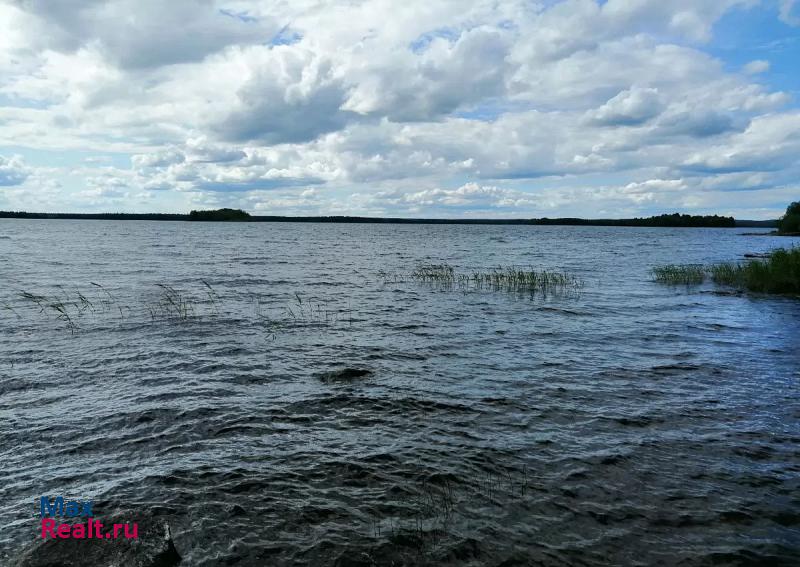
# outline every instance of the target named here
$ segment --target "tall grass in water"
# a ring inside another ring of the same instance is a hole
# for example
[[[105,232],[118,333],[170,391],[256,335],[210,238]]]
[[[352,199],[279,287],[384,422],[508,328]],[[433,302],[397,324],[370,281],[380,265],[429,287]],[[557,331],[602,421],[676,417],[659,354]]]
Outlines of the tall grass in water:
[[[352,312],[349,301],[347,309],[342,306],[331,305],[326,301],[322,302],[318,301],[303,299],[299,292],[294,292],[293,297],[293,301],[284,306],[284,312],[291,318],[292,322],[305,324],[322,325],[334,324],[340,321],[349,320],[350,325],[352,325]]]
[[[62,300],[55,296],[50,297],[25,291],[21,291],[19,295],[20,298],[38,307],[40,313],[47,315],[53,315],[56,320],[63,321],[73,335],[78,328],[78,325],[75,319],[70,315],[69,310],[70,306],[80,309],[77,303]]]
[[[447,264],[421,264],[411,273],[411,277],[416,280],[441,283],[452,283],[456,281],[456,275],[453,267]]]
[[[667,265],[651,269],[656,282],[671,285],[686,285],[701,284],[705,280],[706,274],[705,268],[701,265]]]
[[[184,320],[189,319],[195,312],[195,302],[181,292],[166,284],[156,284],[157,287],[161,289],[161,295],[158,302],[147,306],[151,319],[164,318],[174,318]]]
[[[722,263],[710,267],[709,272],[713,282],[720,285],[735,287],[744,287],[743,282],[743,278],[744,268],[742,264],[734,263]]]
[[[474,271],[467,273],[459,273],[450,264],[423,264],[416,267],[409,276],[412,280],[449,286],[457,286],[463,289],[470,287],[479,288],[488,288],[496,290],[506,290],[536,292],[544,293],[576,290],[582,287],[582,282],[577,278],[564,272],[527,270],[514,267],[501,267],[488,271]],[[381,273],[385,280],[396,281],[404,279],[396,274],[389,274]]]
[[[779,249],[772,252],[764,259],[754,259],[738,263],[723,263],[705,267],[701,265],[669,265],[652,269],[655,282],[672,285],[683,284],[689,285],[702,283],[709,277],[714,284],[761,293],[784,294],[800,294],[800,248],[794,248],[789,250]]]
[[[756,259],[743,263],[733,264],[729,263],[712,266],[710,272],[711,278],[714,283],[748,290],[761,293],[786,294],[800,294],[800,248],[794,248],[789,250],[781,249],[774,251],[765,259]]]
[[[85,290],[64,291],[59,286],[58,291],[45,294],[22,290],[15,294],[14,300],[0,300],[0,321],[9,316],[24,322],[27,314],[33,312],[60,323],[72,333],[82,330],[84,323],[107,313],[124,320],[150,320],[154,323],[196,321],[209,317],[238,316],[235,303],[232,307],[225,302],[229,297],[220,295],[208,281],[202,279],[192,286],[180,288],[164,283],[155,283],[155,289],[134,301],[133,307],[119,303],[100,283],[90,282],[94,295]],[[345,322],[352,326],[354,321],[350,300],[345,301],[309,298],[296,291],[291,297],[292,302],[288,303],[273,317],[265,313],[260,297],[254,296],[254,318],[274,339],[279,331],[308,326],[323,328]]]

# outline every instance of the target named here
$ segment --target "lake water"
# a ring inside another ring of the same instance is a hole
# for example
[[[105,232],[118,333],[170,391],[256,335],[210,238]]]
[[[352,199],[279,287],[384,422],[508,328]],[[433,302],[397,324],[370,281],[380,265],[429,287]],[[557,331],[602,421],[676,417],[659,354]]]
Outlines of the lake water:
[[[716,293],[712,285],[667,287],[652,283],[649,269],[657,264],[722,262],[792,244],[792,239],[741,235],[744,230],[509,226],[208,223],[1,220],[0,236],[0,565],[38,538],[35,498],[57,494],[95,500],[95,512],[144,509],[168,521],[185,565],[327,565],[738,564],[791,565],[800,562],[800,300]],[[377,275],[382,271],[405,274],[421,263],[446,263],[465,271],[509,265],[569,271],[585,282],[580,292],[535,295],[491,289],[456,289]],[[365,377],[337,380],[327,373],[346,367],[371,371]]]

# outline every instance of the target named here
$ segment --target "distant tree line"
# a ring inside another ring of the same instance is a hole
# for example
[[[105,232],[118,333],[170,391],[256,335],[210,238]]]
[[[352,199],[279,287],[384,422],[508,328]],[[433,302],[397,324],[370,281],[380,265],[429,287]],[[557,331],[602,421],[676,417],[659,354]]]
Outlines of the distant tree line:
[[[602,226],[630,226],[653,227],[721,227],[728,228],[736,226],[736,220],[732,217],[713,215],[704,215],[704,216],[673,213],[644,218],[622,219],[582,219],[578,218],[534,219],[533,224],[550,225],[579,225]]]
[[[17,211],[0,211],[0,218],[41,219],[77,219],[100,220],[147,220],[170,221],[183,221],[188,220],[188,215],[183,214],[141,213],[37,213]]]
[[[411,224],[465,224],[488,225],[544,225],[599,226],[663,227],[736,227],[738,222],[732,217],[709,215],[701,216],[676,213],[659,215],[645,218],[617,219],[550,218],[530,219],[430,219],[408,218],[385,218],[346,216],[309,216],[297,217],[275,216],[256,216],[239,209],[224,208],[213,210],[193,210],[188,214],[81,213],[77,214],[57,213],[0,212],[0,218],[57,219],[145,220],[172,221],[239,221],[262,222],[315,222],[338,223],[388,223]],[[794,203],[785,216],[787,229],[794,226],[796,231],[800,231],[796,224],[800,213],[800,204]],[[744,222],[740,225],[763,226],[776,223],[775,221],[761,221],[757,222]]]

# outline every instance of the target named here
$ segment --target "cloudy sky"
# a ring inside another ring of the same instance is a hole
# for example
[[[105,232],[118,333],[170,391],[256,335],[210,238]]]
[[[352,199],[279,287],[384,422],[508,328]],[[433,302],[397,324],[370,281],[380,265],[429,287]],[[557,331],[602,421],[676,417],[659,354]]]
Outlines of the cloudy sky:
[[[258,214],[329,214],[458,217],[631,216],[675,211],[731,214],[740,218],[774,218],[800,193],[800,0],[491,0],[355,0],[331,2],[297,0],[0,0],[0,210],[185,212],[193,208],[233,206]]]

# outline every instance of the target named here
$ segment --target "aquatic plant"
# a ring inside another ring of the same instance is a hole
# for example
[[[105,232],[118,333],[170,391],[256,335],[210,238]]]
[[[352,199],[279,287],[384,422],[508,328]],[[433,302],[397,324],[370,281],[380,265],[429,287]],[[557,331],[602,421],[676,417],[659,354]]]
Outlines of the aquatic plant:
[[[219,309],[218,305],[220,300],[219,296],[215,289],[205,280],[201,279],[202,284],[205,286],[205,290],[207,298],[212,310],[215,314],[219,314]]]
[[[743,275],[744,269],[743,265],[736,263],[722,263],[710,266],[709,271],[712,280],[715,284],[736,287],[742,287],[744,279]]]
[[[294,292],[291,301],[284,306],[284,313],[290,317],[293,322],[297,323],[321,325],[333,324],[348,319],[352,325],[352,315],[349,302],[347,309],[341,307],[331,306],[328,301],[310,300],[304,300],[299,292]]]
[[[71,305],[77,308],[77,304],[73,302],[59,300],[56,296],[50,297],[26,291],[22,291],[18,294],[21,299],[30,303],[38,307],[40,313],[47,315],[52,315],[57,320],[63,321],[72,334],[77,330],[78,326],[76,322],[70,314],[68,310]]]
[[[652,273],[656,282],[671,285],[690,285],[703,283],[706,277],[706,270],[702,265],[694,264],[686,265],[667,265],[653,268]]]
[[[744,263],[733,264],[729,263],[712,266],[710,270],[712,281],[717,284],[724,285],[761,293],[786,294],[800,294],[800,248],[794,248],[789,250],[781,249],[773,251],[766,259],[754,259]]]
[[[781,249],[772,251],[764,258],[753,258],[744,262],[715,264],[710,266],[694,265],[685,265],[681,266],[671,265],[653,268],[654,280],[659,283],[670,284],[701,284],[709,277],[714,284],[762,293],[783,294],[800,294],[800,248],[793,248],[789,250]]]
[[[433,281],[441,283],[446,283],[455,281],[456,277],[454,268],[447,264],[420,264],[411,274],[412,278],[422,281]]]
[[[160,283],[155,285],[161,289],[161,294],[157,302],[148,305],[147,307],[153,320],[160,318],[175,318],[185,320],[191,317],[195,312],[195,302],[190,298],[178,290],[169,285]]]
[[[256,322],[266,330],[268,338],[275,340],[279,331],[283,329],[283,322],[277,319],[271,318],[265,311],[261,298],[256,294],[251,293],[249,296],[249,300],[252,304],[252,311]]]
[[[581,287],[581,282],[573,276],[565,273],[553,271],[545,271],[525,270],[512,267],[501,268],[488,272],[474,272],[470,275],[459,275],[459,283],[474,284],[479,288],[488,287],[496,289],[505,288],[509,289],[545,292]]]
[[[394,272],[381,271],[378,275],[385,283],[397,283],[409,280],[425,283],[435,284],[445,287],[457,287],[462,290],[471,289],[484,289],[539,293],[543,294],[579,290],[583,284],[578,278],[565,272],[527,269],[515,267],[499,267],[489,270],[474,270],[467,272],[460,272],[448,264],[420,264],[407,276]]]
[[[131,319],[149,319],[153,322],[160,321],[198,319],[205,316],[220,316],[225,300],[208,281],[202,279],[196,284],[186,289],[180,289],[168,283],[156,283],[157,295],[149,294],[131,306],[116,301],[112,294],[99,283],[89,282],[99,293],[92,294],[85,289],[66,290],[57,285],[55,291],[44,293],[23,290],[16,294],[16,301],[3,301],[0,305],[0,314],[8,313],[19,320],[25,320],[26,307],[42,315],[61,322],[74,334],[79,328],[79,321],[110,313],[122,320]],[[298,291],[291,294],[284,305],[280,306],[272,313],[268,315],[262,296],[250,294],[253,305],[252,319],[266,330],[270,338],[275,339],[279,331],[302,327],[328,327],[342,322],[354,324],[349,298],[345,301],[308,297]]]
[[[18,319],[22,319],[22,317],[17,310],[12,307],[11,305],[6,302],[4,302],[3,307],[3,309],[7,310],[14,314],[17,318]]]
[[[61,302],[54,302],[48,306],[56,312],[56,319],[61,320],[65,322],[67,327],[73,335],[77,328],[77,324],[75,322],[69,314],[68,310],[68,306]]]
[[[461,479],[448,473],[434,474],[418,480],[407,487],[406,505],[402,512],[386,517],[371,514],[368,531],[374,540],[383,540],[382,545],[389,545],[397,558],[407,551],[417,553],[417,561],[410,564],[429,564],[418,559],[422,555],[433,559],[438,552],[452,544],[458,536],[456,528],[469,520],[469,509],[476,505],[482,507],[507,507],[509,503],[525,499],[531,490],[527,467],[518,468],[512,467],[494,472],[477,473]]]
[[[76,291],[77,296],[80,303],[79,306],[79,310],[82,312],[87,310],[91,310],[94,314],[95,309],[93,303],[84,295],[80,291]]]
[[[33,303],[37,305],[40,309],[40,311],[44,311],[43,303],[47,302],[47,297],[42,295],[36,294],[26,291],[20,292],[20,297]]]
[[[115,301],[113,297],[109,291],[104,287],[100,284],[93,282],[88,282],[93,286],[97,288],[103,292],[104,296],[100,301],[101,306],[104,310],[108,310]]]

